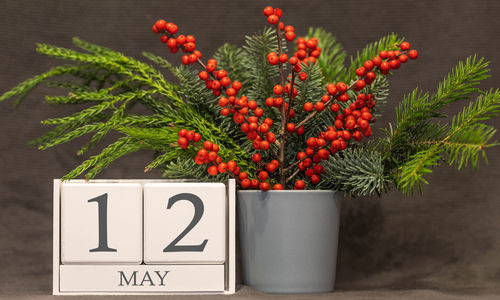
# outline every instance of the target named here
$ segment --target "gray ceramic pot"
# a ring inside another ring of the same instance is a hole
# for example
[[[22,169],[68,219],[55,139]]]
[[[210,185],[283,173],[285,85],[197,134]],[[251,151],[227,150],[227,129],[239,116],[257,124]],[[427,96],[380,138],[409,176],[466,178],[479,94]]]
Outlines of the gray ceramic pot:
[[[242,254],[243,280],[245,284],[267,293],[319,293],[334,291],[340,212],[340,195],[331,191],[238,191],[238,212],[240,236]]]

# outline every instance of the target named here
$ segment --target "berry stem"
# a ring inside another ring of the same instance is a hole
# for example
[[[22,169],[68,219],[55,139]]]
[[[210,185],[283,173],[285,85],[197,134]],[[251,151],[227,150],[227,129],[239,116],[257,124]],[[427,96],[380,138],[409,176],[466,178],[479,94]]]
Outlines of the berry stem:
[[[281,109],[281,124],[279,132],[280,139],[279,144],[279,159],[278,157],[279,165],[279,170],[280,182],[284,187],[286,183],[286,173],[284,170],[284,165],[286,145],[286,138],[285,133],[286,135],[287,113],[285,110],[285,101],[282,102]],[[282,44],[281,31],[278,24],[276,24],[276,29],[278,40],[278,56],[282,55]],[[280,79],[281,87],[285,87],[285,83],[283,67],[283,63],[279,62]],[[293,94],[292,91],[289,93]]]

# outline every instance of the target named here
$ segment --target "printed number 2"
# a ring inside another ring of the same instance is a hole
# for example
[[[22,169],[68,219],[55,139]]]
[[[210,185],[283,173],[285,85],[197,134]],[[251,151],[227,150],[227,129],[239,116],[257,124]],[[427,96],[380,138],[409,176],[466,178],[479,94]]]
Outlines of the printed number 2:
[[[176,245],[186,234],[193,229],[200,220],[204,212],[204,208],[203,201],[197,196],[193,194],[189,193],[182,193],[174,196],[170,198],[167,205],[167,209],[169,209],[177,202],[181,200],[186,200],[192,203],[195,210],[193,218],[190,223],[180,235],[171,242],[168,246],[164,248],[163,252],[203,252],[203,251],[208,241],[206,238],[200,245]]]
[[[99,238],[99,243],[97,248],[91,249],[90,248],[89,252],[117,252],[117,250],[108,247],[107,230],[107,206],[108,194],[106,193],[91,199],[87,201],[90,203],[93,202],[97,202],[98,206],[98,216]]]

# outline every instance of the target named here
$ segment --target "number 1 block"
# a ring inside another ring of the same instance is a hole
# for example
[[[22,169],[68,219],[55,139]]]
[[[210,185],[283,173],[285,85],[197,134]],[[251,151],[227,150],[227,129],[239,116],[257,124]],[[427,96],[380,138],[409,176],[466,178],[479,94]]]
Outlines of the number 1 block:
[[[226,217],[225,212],[225,185],[221,183],[146,183],[144,187],[144,263],[149,264],[222,264],[225,260]]]
[[[140,264],[142,260],[142,187],[140,183],[63,183],[61,187],[61,263],[66,264]]]

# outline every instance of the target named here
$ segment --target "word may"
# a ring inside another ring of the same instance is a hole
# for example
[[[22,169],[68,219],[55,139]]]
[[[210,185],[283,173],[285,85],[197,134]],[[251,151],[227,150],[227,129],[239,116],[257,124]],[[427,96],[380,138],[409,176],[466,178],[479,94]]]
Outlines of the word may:
[[[164,271],[163,277],[160,271],[154,271],[153,276],[150,275],[149,271],[146,271],[142,277],[142,279],[138,285],[137,277],[138,271],[133,271],[131,275],[128,278],[123,271],[117,271],[120,275],[120,282],[118,286],[130,285],[133,286],[143,286],[149,283],[149,286],[165,286],[164,280],[169,271]],[[158,283],[158,278],[160,282]]]

